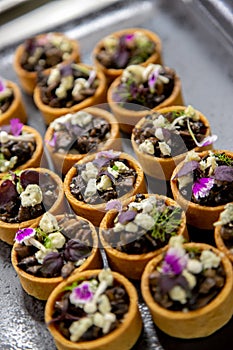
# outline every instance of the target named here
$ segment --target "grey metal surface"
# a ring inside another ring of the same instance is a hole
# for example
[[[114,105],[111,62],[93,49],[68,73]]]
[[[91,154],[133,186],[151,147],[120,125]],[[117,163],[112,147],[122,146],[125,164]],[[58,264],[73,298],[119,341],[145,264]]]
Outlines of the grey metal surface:
[[[174,68],[181,77],[183,93],[186,104],[191,104],[205,114],[209,119],[212,126],[212,131],[219,136],[215,148],[233,150],[232,134],[233,120],[232,114],[233,108],[233,62],[229,42],[213,23],[200,8],[197,1],[164,0],[158,1],[125,1],[123,6],[116,6],[105,12],[97,13],[81,21],[68,23],[59,29],[80,40],[83,62],[92,63],[90,54],[93,46],[103,35],[124,27],[141,26],[156,31],[161,38],[163,45],[163,56],[165,64]],[[0,350],[56,350],[55,345],[43,321],[44,302],[39,301],[27,295],[21,288],[19,281],[11,265],[10,257],[11,247],[0,241]],[[169,337],[160,331],[154,326],[149,313],[140,296],[140,309],[144,324],[144,330],[133,350],[193,350],[198,348],[200,350],[229,349],[233,348],[231,333],[233,325],[233,320],[213,335],[204,339],[192,341],[183,341]],[[12,68],[12,62],[15,46],[10,45],[7,50],[0,50],[0,75],[8,79],[18,82],[17,78]],[[29,116],[29,124],[44,133],[45,129],[41,115],[34,106],[32,98],[25,95],[23,96]],[[132,152],[129,140],[124,139],[125,150]],[[154,189],[154,184],[148,179],[150,187]],[[166,184],[162,190],[166,192]]]

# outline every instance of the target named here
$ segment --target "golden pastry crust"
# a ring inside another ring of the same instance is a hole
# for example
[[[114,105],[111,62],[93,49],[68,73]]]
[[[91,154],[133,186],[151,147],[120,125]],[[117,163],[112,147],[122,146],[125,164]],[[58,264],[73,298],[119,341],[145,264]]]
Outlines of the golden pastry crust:
[[[214,232],[214,237],[215,243],[217,248],[221,251],[228,257],[232,264],[233,264],[233,253],[229,250],[225,244],[223,238],[222,240],[221,231],[222,226],[220,225],[219,225],[215,227]]]
[[[64,280],[61,276],[59,277],[48,278],[38,277],[29,274],[17,266],[18,262],[17,252],[15,250],[19,243],[14,243],[11,254],[11,258],[12,264],[19,277],[21,285],[25,292],[34,297],[41,300],[47,300],[50,294],[55,287]],[[102,268],[102,262],[100,253],[98,245],[98,238],[97,233],[93,225],[89,222],[90,227],[92,232],[93,245],[92,249],[91,254],[85,261],[82,265],[75,269],[72,274],[76,274],[75,273],[98,268]],[[63,215],[56,216],[58,221],[62,219]],[[38,227],[37,223],[30,226],[34,228]],[[84,220],[83,218],[76,216],[77,220]]]
[[[129,309],[123,321],[119,327],[101,338],[92,341],[72,342],[62,336],[51,321],[53,312],[54,304],[59,295],[63,292],[65,286],[72,284],[75,281],[80,278],[88,278],[99,273],[101,270],[93,270],[91,271],[85,271],[70,277],[65,281],[58,285],[50,295],[46,304],[45,311],[45,321],[58,349],[61,350],[108,350],[126,350],[131,349],[136,342],[141,332],[142,326],[142,322],[138,307],[138,298],[136,290],[132,283],[128,281],[125,277],[116,272],[112,272],[114,279],[124,286],[129,297],[130,302]]]
[[[155,108],[151,109],[144,107],[144,110],[137,111],[128,109],[121,107],[119,103],[116,103],[113,99],[113,93],[115,89],[121,82],[121,77],[116,78],[110,86],[107,93],[107,100],[114,115],[118,121],[120,125],[120,129],[126,133],[131,133],[136,124],[145,116],[164,107],[173,106],[178,105],[179,106],[184,104],[182,94],[181,86],[181,82],[180,78],[176,75],[175,78],[174,87],[171,95],[167,98],[161,103],[157,106]]]
[[[81,154],[67,153],[65,154],[53,151],[53,147],[50,146],[49,142],[52,138],[54,130],[49,125],[45,134],[44,141],[45,139],[45,144],[54,163],[55,168],[64,175],[65,175],[72,166],[77,162],[88,155],[86,154]],[[85,109],[85,112],[92,114],[96,119],[97,117],[105,119],[107,122],[111,124],[111,128],[110,135],[103,145],[99,150],[100,151],[109,149],[120,150],[122,149],[120,134],[119,130],[119,126],[114,116],[110,113],[100,108],[94,107],[89,107]]]
[[[64,189],[66,197],[69,203],[76,214],[82,216],[87,219],[91,221],[95,226],[99,227],[100,223],[104,216],[106,211],[105,206],[106,208],[106,203],[104,203],[93,205],[88,204],[80,201],[75,198],[71,193],[70,188],[70,184],[73,177],[76,176],[77,172],[75,167],[72,167],[68,172],[65,177],[64,182]],[[137,174],[136,183],[135,181],[134,187],[131,191],[120,198],[119,199],[123,204],[129,197],[137,193],[145,193],[147,192],[145,180],[143,171],[141,167],[137,161],[131,156],[123,152],[119,154],[121,159],[125,159],[129,162],[129,166],[135,169]],[[95,158],[96,154],[93,154],[86,157],[81,160],[76,164],[84,164],[93,161]]]
[[[163,180],[169,181],[175,168],[180,162],[184,160],[186,154],[184,153],[171,158],[163,158],[155,157],[140,151],[138,146],[135,141],[134,135],[132,133],[131,137],[131,141],[133,149],[138,159],[144,170],[144,172],[152,177]],[[184,106],[169,106],[171,107],[166,107],[156,110],[157,113],[165,114],[171,112],[175,110],[178,111],[182,111],[187,108]],[[207,128],[206,137],[211,135],[211,131],[209,122],[207,118],[200,112],[196,110],[200,117],[200,119]],[[212,149],[212,145],[204,147],[198,147],[194,148],[194,152],[200,152],[206,150]],[[134,126],[137,128],[141,128],[144,123],[144,117]]]
[[[227,323],[232,318],[233,302],[232,293],[233,279],[232,266],[228,258],[215,248],[209,245],[201,243],[189,243],[184,245],[184,247],[197,248],[202,250],[206,249],[210,249],[220,257],[226,274],[226,279],[224,287],[217,296],[207,305],[199,309],[187,312],[177,311],[171,311],[164,308],[155,302],[150,292],[149,281],[148,277],[151,273],[161,261],[163,257],[162,254],[156,257],[148,263],[142,276],[141,285],[142,294],[145,301],[151,312],[154,323],[162,330],[166,333],[174,337],[189,339],[209,336]]]
[[[184,162],[180,162],[174,170],[170,182],[171,188],[174,199],[179,203],[182,208],[186,211],[187,223],[197,228],[205,230],[213,230],[213,223],[216,222],[220,214],[224,209],[225,204],[214,207],[210,207],[197,204],[187,200],[181,194],[178,188],[178,182],[177,178],[174,178],[181,168]],[[208,155],[208,151],[204,151],[197,154],[202,158],[207,155]],[[224,153],[231,158],[233,158],[233,153],[228,151],[223,150]]]
[[[14,244],[15,233],[20,229],[28,227],[31,227],[32,224],[38,225],[40,220],[42,216],[40,216],[40,217],[18,223],[8,223],[1,220],[0,221],[0,239],[10,245]],[[63,184],[61,178],[56,174],[50,170],[49,169],[41,168],[29,168],[26,170],[30,170],[49,174],[54,181],[57,185],[58,191],[57,199],[51,207],[49,211],[52,214],[58,214],[64,212],[65,209],[64,196]]]
[[[156,47],[154,53],[144,62],[139,65],[146,66],[151,63],[163,64],[162,63],[162,45],[161,40],[157,34],[143,28],[127,28],[129,29],[125,29],[112,33],[111,36],[118,38],[124,35],[130,34],[134,34],[136,32],[140,32],[148,37],[151,41],[155,43]],[[97,43],[94,49],[92,54],[95,66],[104,73],[107,79],[108,84],[109,84],[115,79],[122,74],[123,70],[124,69],[120,69],[106,68],[96,57],[100,50],[103,46],[103,43],[104,39],[103,39]]]
[[[11,119],[14,118],[18,118],[22,123],[26,123],[27,121],[27,116],[25,107],[23,101],[21,92],[18,86],[13,82],[8,80],[7,79],[6,84],[7,87],[12,89],[14,94],[14,98],[11,104],[7,110],[2,114],[0,116],[0,126],[4,124],[9,124]]]
[[[25,49],[23,43],[16,48],[13,65],[15,71],[19,79],[21,85],[24,91],[30,95],[32,95],[34,90],[36,86],[37,77],[37,73],[35,72],[30,72],[26,70],[21,66],[20,61]],[[56,32],[54,32],[50,34],[53,34],[68,38],[67,39],[71,43],[72,47],[72,52],[69,58],[70,59],[68,59],[62,62],[68,62],[72,61],[76,62],[80,62],[80,52],[79,45],[77,41],[67,37],[62,33]],[[47,33],[43,34],[40,34],[35,37],[37,38],[42,38],[47,35],[49,34]],[[49,69],[45,71],[49,71],[51,69]]]
[[[96,106],[102,103],[106,102],[106,79],[104,75],[101,71],[97,71],[96,73],[99,80],[99,85],[96,90],[94,95],[89,97],[78,103],[74,105],[69,108],[53,108],[48,105],[44,104],[41,99],[40,92],[40,88],[38,85],[35,87],[33,96],[35,104],[42,114],[46,125],[48,125],[55,119],[63,115],[79,111],[91,106]],[[83,64],[79,64],[84,67],[89,69],[93,69],[93,67]]]
[[[117,271],[122,274],[128,278],[139,280],[140,279],[146,265],[151,259],[160,254],[167,248],[165,247],[161,248],[155,251],[143,254],[129,254],[121,252],[116,249],[112,248],[108,242],[104,238],[103,234],[103,230],[113,227],[113,223],[118,213],[116,210],[112,210],[107,212],[104,217],[100,224],[99,235],[101,243],[107,255],[108,261],[111,268],[115,271]],[[186,240],[189,241],[188,233],[186,225],[186,219],[184,211],[182,214],[182,221],[178,231],[176,235],[183,235]],[[167,205],[177,206],[176,202],[170,198],[160,195],[149,194],[145,194],[145,197],[154,196],[158,199],[163,199]],[[127,200],[127,204],[135,200],[135,196]]]

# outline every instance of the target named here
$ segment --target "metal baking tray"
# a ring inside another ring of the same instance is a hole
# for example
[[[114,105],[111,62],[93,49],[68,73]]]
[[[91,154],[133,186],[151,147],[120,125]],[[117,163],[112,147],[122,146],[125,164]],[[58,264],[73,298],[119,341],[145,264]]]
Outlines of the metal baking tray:
[[[91,52],[95,43],[105,35],[114,31],[125,27],[140,26],[154,31],[161,37],[163,46],[163,57],[165,64],[175,69],[181,78],[183,94],[186,104],[191,104],[207,116],[210,121],[213,133],[218,134],[218,139],[214,148],[233,150],[232,134],[233,120],[232,116],[233,106],[233,76],[232,41],[228,39],[232,29],[232,6],[230,1],[212,1],[212,5],[220,3],[229,10],[224,12],[217,7],[206,6],[211,1],[187,0],[178,0],[174,1],[164,0],[125,0],[77,20],[72,21],[54,29],[62,31],[79,40],[82,53],[82,60],[88,64],[92,63]],[[39,301],[28,295],[22,290],[16,274],[11,264],[11,247],[0,241],[0,350],[55,350],[56,348],[44,322],[44,310],[45,302]],[[139,305],[143,320],[144,327],[141,335],[133,350],[197,350],[233,349],[232,338],[233,319],[221,329],[209,337],[193,340],[182,340],[170,337],[154,326],[149,312],[143,301],[139,292]],[[13,56],[17,43],[9,43],[8,47],[0,48],[0,76],[19,83],[12,66]],[[44,134],[45,128],[42,117],[34,105],[32,98],[23,94],[29,118],[28,123]],[[166,183],[159,184],[154,180],[147,178],[150,191],[166,194],[168,190]],[[211,233],[195,232],[196,239],[206,242],[212,242]],[[124,150],[133,153],[127,136],[122,135]],[[48,162],[51,168],[52,162],[48,158]],[[139,291],[139,282],[136,286]]]

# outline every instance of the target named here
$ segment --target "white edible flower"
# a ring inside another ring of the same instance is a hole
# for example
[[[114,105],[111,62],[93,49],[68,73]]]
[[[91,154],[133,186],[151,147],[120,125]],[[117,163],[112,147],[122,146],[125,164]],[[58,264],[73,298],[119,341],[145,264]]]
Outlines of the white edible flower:
[[[91,122],[93,118],[91,114],[84,111],[78,111],[77,113],[73,114],[71,121],[71,124],[74,125],[80,125],[78,126],[83,127],[87,125]]]
[[[96,177],[98,173],[98,168],[95,166],[94,166],[92,162],[90,162],[86,163],[85,171],[84,169],[81,173],[81,176],[85,182],[89,182],[87,181],[92,178],[96,178]]]
[[[196,282],[196,277],[186,269],[184,269],[182,273],[182,274],[185,278],[188,283],[188,284],[190,288],[191,289],[193,289],[195,287],[197,280]]]
[[[219,256],[218,256],[213,252],[209,250],[203,250],[200,257],[200,262],[201,260],[204,269],[213,268],[217,268],[219,265],[221,260]]]
[[[174,286],[170,291],[169,294],[170,298],[175,301],[179,301],[181,304],[185,304],[187,300],[187,297],[186,292],[182,287],[178,286]]]
[[[106,175],[102,175],[100,179],[100,182],[96,185],[97,189],[101,191],[106,190],[112,186],[112,183],[110,178]]]
[[[138,231],[138,227],[137,224],[133,223],[134,222],[130,222],[125,225],[125,230],[128,232],[132,232],[134,233]]]
[[[50,233],[48,236],[48,237],[50,241],[50,248],[53,249],[59,249],[63,247],[66,241],[65,237],[58,231],[56,232]]]
[[[152,155],[154,154],[154,146],[152,142],[150,140],[146,139],[144,142],[139,145],[139,151]]]
[[[73,322],[69,328],[69,329],[70,335],[71,333],[70,340],[73,342],[77,342],[82,336],[93,324],[93,322],[91,318],[90,317],[86,317],[84,318],[79,319],[81,320],[75,321]]]
[[[155,223],[153,218],[149,215],[144,213],[138,213],[135,218],[134,221],[137,225],[142,227],[143,228],[148,231],[149,230],[153,227]]]
[[[61,77],[59,69],[55,68],[53,69],[52,69],[49,75],[47,82],[48,85],[50,85],[54,83],[56,83],[60,81],[60,77]]]
[[[164,156],[168,155],[169,157],[171,154],[171,148],[167,143],[163,142],[159,142],[158,145],[159,143],[159,147],[161,152]]]
[[[144,73],[145,68],[139,65],[130,65],[123,71],[122,76],[121,78],[122,82],[126,82],[127,80],[132,79],[137,85],[143,83],[144,81],[143,75]]]
[[[39,186],[35,184],[28,184],[26,188],[20,195],[21,200],[21,204],[23,207],[27,207],[34,206],[41,203],[43,198],[43,195],[41,190]]]
[[[39,226],[43,232],[47,233],[51,233],[55,231],[59,230],[59,226],[55,216],[48,212],[46,212],[42,217],[39,223]]]
[[[89,178],[84,194],[85,197],[90,197],[96,194],[97,190],[96,184],[96,180],[95,178],[91,178],[90,180]]]
[[[202,271],[203,267],[201,262],[196,259],[189,259],[187,263],[187,266],[186,267],[188,271],[194,274],[198,274]]]
[[[49,253],[53,252],[57,252],[57,249],[46,248],[42,250],[38,250],[35,254],[35,256],[39,264],[42,264],[44,259]]]
[[[164,136],[162,128],[158,127],[160,128],[156,128],[155,133],[155,137],[160,140],[164,140]]]
[[[114,165],[117,166],[119,172],[125,172],[129,170],[129,167],[122,162],[120,161],[116,161],[115,160]]]

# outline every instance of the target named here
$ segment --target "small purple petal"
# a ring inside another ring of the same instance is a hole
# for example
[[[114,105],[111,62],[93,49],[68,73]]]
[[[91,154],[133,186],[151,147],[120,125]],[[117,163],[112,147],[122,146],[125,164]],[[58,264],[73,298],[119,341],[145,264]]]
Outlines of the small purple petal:
[[[72,75],[73,75],[72,67],[69,65],[64,65],[66,66],[61,66],[60,71],[62,77],[66,77]]]
[[[156,82],[158,78],[160,69],[158,68],[159,69],[154,69],[154,70],[149,76],[148,80],[148,84],[149,88],[152,93],[154,92],[154,87],[155,89]]]
[[[206,197],[209,193],[210,189],[213,187],[215,180],[212,178],[201,178],[196,181],[195,182],[192,189],[194,197],[197,199],[200,197],[202,198]]]
[[[57,137],[56,133],[54,133],[51,140],[46,142],[49,144],[48,145],[52,146],[50,147],[55,147],[56,145]]]
[[[10,120],[11,132],[11,134],[15,136],[19,136],[20,135],[22,131],[23,125],[18,118],[14,118]]]
[[[122,209],[122,204],[119,200],[115,199],[114,200],[110,200],[106,205],[106,207],[105,207],[107,211],[109,210],[116,209],[119,213]]]
[[[24,240],[29,238],[35,236],[36,232],[33,228],[23,228],[25,229],[21,229],[16,232],[15,239],[16,242],[21,244],[22,242],[23,244]]]
[[[219,181],[223,181],[232,182],[233,180],[233,167],[224,165],[220,166],[219,166],[215,169],[214,178],[215,180]]]
[[[96,71],[95,70],[91,70],[89,74],[89,77],[87,81],[87,85],[90,86],[92,85],[96,78]]]
[[[171,273],[176,275],[181,273],[187,265],[188,257],[183,249],[178,248],[174,247],[170,247],[172,248],[169,248],[165,256],[164,261],[162,267],[162,272],[165,274],[169,274]]]
[[[6,88],[6,87],[4,79],[0,78],[0,92],[3,92]]]
[[[121,212],[118,216],[118,221],[122,224],[124,224],[133,220],[134,220],[135,217],[137,213],[135,210],[129,210],[127,211]]]
[[[209,145],[215,142],[217,139],[218,138],[217,135],[213,135],[209,136],[205,138],[200,142],[196,142],[198,147],[204,147]]]
[[[131,43],[133,42],[135,38],[135,34],[133,32],[132,34],[128,34],[124,36],[124,41],[125,39],[126,44]]]
[[[199,162],[195,161],[188,161],[190,162],[185,162],[181,169],[179,171],[173,178],[173,179],[179,177],[181,177],[187,175],[200,167]]]
[[[73,289],[71,294],[70,295],[70,300],[72,303],[75,302],[75,304],[84,304],[87,302],[92,300],[94,294],[93,293],[90,288],[90,284],[88,282],[84,282],[80,284],[80,285]]]

